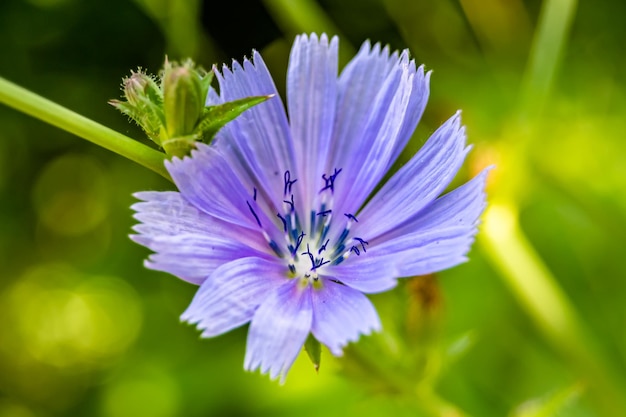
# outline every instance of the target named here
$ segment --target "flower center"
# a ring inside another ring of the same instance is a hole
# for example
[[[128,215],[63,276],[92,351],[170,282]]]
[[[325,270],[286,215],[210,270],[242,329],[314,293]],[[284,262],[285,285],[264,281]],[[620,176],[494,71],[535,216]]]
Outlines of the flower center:
[[[253,204],[246,202],[252,215],[261,229],[271,249],[285,261],[289,277],[298,279],[304,285],[322,286],[322,280],[333,266],[339,264],[352,254],[359,256],[367,252],[368,242],[360,237],[351,236],[350,227],[359,220],[354,214],[346,213],[339,215],[333,208],[333,197],[335,190],[335,181],[343,169],[335,169],[332,174],[323,174],[321,188],[310,208],[302,208],[294,195],[297,178],[293,178],[289,170],[284,172],[283,205],[282,210],[277,210],[276,216],[277,222],[273,225],[283,230],[284,239],[273,240],[265,229],[255,209],[257,202],[257,189],[253,191]],[[307,223],[299,211],[310,211]]]

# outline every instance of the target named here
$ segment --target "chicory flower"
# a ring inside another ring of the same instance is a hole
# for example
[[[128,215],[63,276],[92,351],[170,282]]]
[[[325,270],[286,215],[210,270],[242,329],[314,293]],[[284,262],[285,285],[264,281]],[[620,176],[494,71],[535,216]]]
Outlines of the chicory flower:
[[[385,291],[395,287],[398,278],[426,274],[452,267],[466,260],[485,202],[485,171],[467,183],[441,197],[463,163],[469,149],[458,112],[443,124],[413,157],[376,192],[372,194],[412,136],[428,99],[430,74],[416,66],[406,50],[400,53],[365,42],[355,58],[337,75],[338,39],[314,35],[297,37],[291,53],[287,78],[287,112],[277,96],[248,110],[219,131],[212,145],[198,144],[191,156],[173,159],[165,164],[180,192],[142,192],[135,195],[143,201],[132,206],[139,221],[132,239],[154,251],[145,264],[148,268],[165,271],[200,287],[182,319],[201,328],[203,337],[213,337],[250,322],[244,367],[284,379],[310,333],[336,356],[346,344],[382,327],[373,305],[364,294]],[[216,71],[220,90],[209,93],[208,104],[213,105],[250,96],[278,95],[274,83],[258,51],[251,58]]]

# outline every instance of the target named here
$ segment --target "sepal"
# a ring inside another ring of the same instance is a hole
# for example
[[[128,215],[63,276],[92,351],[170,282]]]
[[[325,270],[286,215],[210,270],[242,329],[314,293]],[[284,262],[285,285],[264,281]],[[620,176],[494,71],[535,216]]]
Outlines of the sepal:
[[[141,70],[131,71],[131,75],[122,81],[123,100],[110,100],[109,103],[138,124],[150,139],[170,157],[182,157],[189,154],[198,141],[208,144],[221,128],[250,108],[272,97],[273,95],[249,97],[211,106],[205,105],[213,76],[213,72],[208,72],[197,66],[189,59],[180,64],[166,60],[159,77],[152,76]]]
[[[314,367],[316,371],[319,371],[321,360],[321,345],[319,341],[310,333],[304,345],[305,350]]]

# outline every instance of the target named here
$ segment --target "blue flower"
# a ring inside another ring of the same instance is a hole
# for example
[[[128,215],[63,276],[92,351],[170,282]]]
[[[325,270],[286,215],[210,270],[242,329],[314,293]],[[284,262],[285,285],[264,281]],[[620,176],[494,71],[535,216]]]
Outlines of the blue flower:
[[[165,271],[200,287],[182,319],[201,328],[203,337],[213,337],[250,322],[244,368],[284,379],[310,333],[335,355],[341,355],[344,345],[382,327],[378,315],[365,294],[393,289],[398,278],[435,272],[464,262],[485,204],[485,171],[467,183],[444,196],[440,196],[460,168],[468,151],[458,113],[437,129],[417,154],[373,194],[415,130],[428,99],[430,74],[410,60],[406,50],[400,53],[367,42],[337,77],[338,39],[314,35],[297,37],[290,56],[287,80],[287,115],[279,97],[256,106],[223,128],[211,146],[199,144],[191,156],[165,163],[180,192],[142,192],[135,195],[142,201],[132,206],[139,221],[132,239],[154,251],[145,264],[148,268]],[[214,104],[250,96],[278,94],[261,56],[255,51],[252,58],[218,72],[219,94],[212,90],[208,102]]]

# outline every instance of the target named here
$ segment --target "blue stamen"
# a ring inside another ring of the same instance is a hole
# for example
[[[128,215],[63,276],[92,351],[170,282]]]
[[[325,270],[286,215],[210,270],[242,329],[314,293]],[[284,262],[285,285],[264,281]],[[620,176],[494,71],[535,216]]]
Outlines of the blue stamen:
[[[333,212],[331,211],[333,210],[324,210],[326,211],[319,212],[318,211],[317,216],[321,216],[325,217]]]
[[[253,200],[256,201],[257,199],[257,190],[254,186],[254,191]]]
[[[339,243],[340,241],[340,244],[344,242],[349,233],[349,229],[345,228],[340,236],[338,240]]]
[[[310,214],[310,232],[312,235],[315,234],[316,222],[316,215],[315,211],[311,211]]]
[[[272,240],[271,239],[268,243],[272,250],[280,257],[284,256],[283,255],[282,252],[276,242]]]
[[[326,239],[326,237],[328,233],[330,226],[330,224],[325,224],[327,225],[324,225],[320,238],[320,241]]]
[[[352,246],[350,250],[352,252],[356,253],[357,256],[360,256],[360,252],[358,248],[356,246]]]

